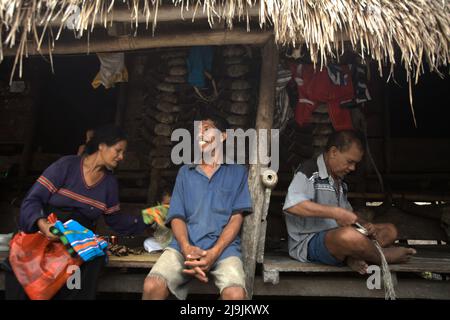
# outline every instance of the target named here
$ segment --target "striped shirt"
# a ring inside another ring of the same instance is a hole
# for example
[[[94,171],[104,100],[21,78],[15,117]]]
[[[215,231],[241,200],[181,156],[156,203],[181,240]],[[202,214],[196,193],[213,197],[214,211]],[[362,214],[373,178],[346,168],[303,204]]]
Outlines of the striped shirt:
[[[316,158],[305,162],[299,169],[289,187],[287,195],[283,207],[288,234],[289,236],[288,241],[289,253],[291,257],[302,262],[308,262],[307,257],[307,251],[309,240],[317,233],[321,231],[333,229],[338,227],[336,220],[328,218],[310,217],[303,217],[288,213],[286,210],[304,201],[312,201],[319,204],[324,205],[344,208],[351,211],[353,210],[347,198],[347,185],[342,181],[336,182],[328,173],[325,163],[323,153]]]
[[[145,227],[142,217],[137,217],[121,213],[118,193],[118,184],[116,178],[108,170],[104,175],[95,185],[87,186],[82,169],[84,158],[79,156],[65,156],[55,162],[46,169],[33,185],[22,203],[19,222],[20,229],[30,233],[39,231],[35,222],[40,218],[48,216],[49,212],[47,208],[54,209],[72,213],[70,218],[83,223],[92,224],[88,227],[95,226],[96,221],[103,216],[107,224],[116,232],[123,235],[142,233]]]

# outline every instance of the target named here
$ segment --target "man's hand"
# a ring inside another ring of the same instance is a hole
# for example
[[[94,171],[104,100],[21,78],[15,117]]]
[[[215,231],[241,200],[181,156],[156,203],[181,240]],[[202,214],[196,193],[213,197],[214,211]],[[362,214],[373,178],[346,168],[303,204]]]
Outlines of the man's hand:
[[[185,265],[192,268],[200,267],[202,271],[209,271],[217,259],[218,257],[218,252],[214,249],[213,248],[209,250],[206,250],[206,255],[205,255],[199,259],[195,260],[189,260],[185,262]]]
[[[209,281],[205,271],[204,271],[199,267],[195,267],[191,269],[183,269],[183,273],[196,277],[199,281],[206,283]]]
[[[189,274],[196,277],[198,279],[203,282],[207,282],[208,280],[206,274],[211,268],[217,259],[218,257],[218,253],[215,249],[206,250],[206,255],[205,255],[198,259],[185,260],[185,266],[189,269],[185,269],[182,271],[186,274]]]
[[[181,248],[183,254],[186,260],[192,260],[199,259],[207,254],[206,250],[204,250],[198,247],[187,244]]]
[[[198,247],[187,244],[182,247],[181,250],[186,261],[196,261],[203,257],[207,254],[206,250],[204,250]],[[208,282],[208,278],[205,271],[204,271],[199,267],[191,267],[187,266],[186,265],[187,269],[183,269],[183,272],[192,276],[196,277],[199,281],[204,282]]]
[[[334,218],[337,222],[339,226],[349,226],[353,224],[358,221],[358,216],[352,212],[348,210],[339,207],[335,207],[334,210]]]
[[[42,218],[37,221],[37,225],[39,229],[49,240],[54,241],[59,241],[59,237],[58,237],[50,232],[50,227],[54,225],[47,220],[47,218]]]
[[[368,232],[368,236],[370,236],[377,240],[377,230],[375,226],[371,223],[367,223],[363,225],[364,227]]]

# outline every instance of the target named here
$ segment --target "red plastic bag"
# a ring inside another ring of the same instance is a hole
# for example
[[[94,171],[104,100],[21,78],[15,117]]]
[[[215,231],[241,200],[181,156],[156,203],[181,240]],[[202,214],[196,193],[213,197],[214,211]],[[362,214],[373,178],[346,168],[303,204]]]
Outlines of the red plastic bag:
[[[63,286],[71,275],[67,272],[67,268],[72,265],[81,266],[82,260],[78,258],[72,258],[65,247],[62,243],[48,240],[46,236],[41,233],[26,234],[22,232],[15,235],[10,244],[10,249],[9,260],[18,282],[22,285],[26,293],[31,300],[47,300],[52,298]]]

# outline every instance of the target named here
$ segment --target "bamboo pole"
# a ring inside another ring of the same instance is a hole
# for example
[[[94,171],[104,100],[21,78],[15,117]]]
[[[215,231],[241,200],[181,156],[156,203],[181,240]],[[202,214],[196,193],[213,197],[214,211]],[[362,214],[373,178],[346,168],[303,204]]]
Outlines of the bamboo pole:
[[[52,55],[65,54],[80,54],[102,52],[118,52],[147,49],[156,48],[190,46],[213,45],[229,45],[244,44],[263,45],[271,36],[273,32],[260,32],[262,31],[250,32],[236,29],[236,30],[213,31],[209,30],[204,32],[168,34],[152,36],[152,35],[131,37],[127,36],[122,37],[92,40],[88,43],[82,40],[76,40],[69,42],[57,42],[55,46],[51,51]],[[27,41],[27,47],[28,55],[45,55],[49,54],[49,48],[44,46],[38,51],[34,41]],[[16,48],[4,49],[4,56],[16,56]]]
[[[253,202],[253,213],[247,216],[244,221],[242,236],[242,240],[243,262],[245,266],[246,278],[246,287],[249,300],[252,297],[256,265],[257,254],[259,238],[261,231],[263,213],[265,198],[265,189],[261,180],[261,174],[265,167],[259,163],[250,166],[249,175],[249,187]],[[274,105],[275,90],[278,59],[278,52],[272,36],[262,49],[262,66],[260,78],[259,99],[256,121],[256,130],[265,129],[271,129],[273,121]],[[260,142],[258,140],[258,148]]]

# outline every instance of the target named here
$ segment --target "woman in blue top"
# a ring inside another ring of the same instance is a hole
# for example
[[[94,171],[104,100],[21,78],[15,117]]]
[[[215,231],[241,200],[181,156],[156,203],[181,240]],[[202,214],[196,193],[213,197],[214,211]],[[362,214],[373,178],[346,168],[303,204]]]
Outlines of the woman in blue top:
[[[121,213],[118,195],[118,183],[110,170],[116,168],[119,162],[123,160],[127,145],[126,137],[121,129],[110,124],[96,130],[94,136],[86,145],[85,153],[81,156],[67,156],[63,157],[48,167],[36,181],[22,203],[19,222],[19,228],[26,233],[33,233],[39,231],[51,239],[57,239],[49,230],[52,225],[47,220],[47,216],[54,211],[60,220],[65,221],[72,218],[84,226],[94,231],[96,222],[102,216],[110,227],[119,234],[126,235],[142,233],[146,227],[142,217],[137,217]],[[98,275],[104,263],[104,257],[100,257],[81,265],[81,289],[74,289],[70,290],[64,286],[54,298],[61,299],[94,299],[95,297]],[[25,293],[12,272],[6,272],[6,298],[15,299],[27,298]]]

